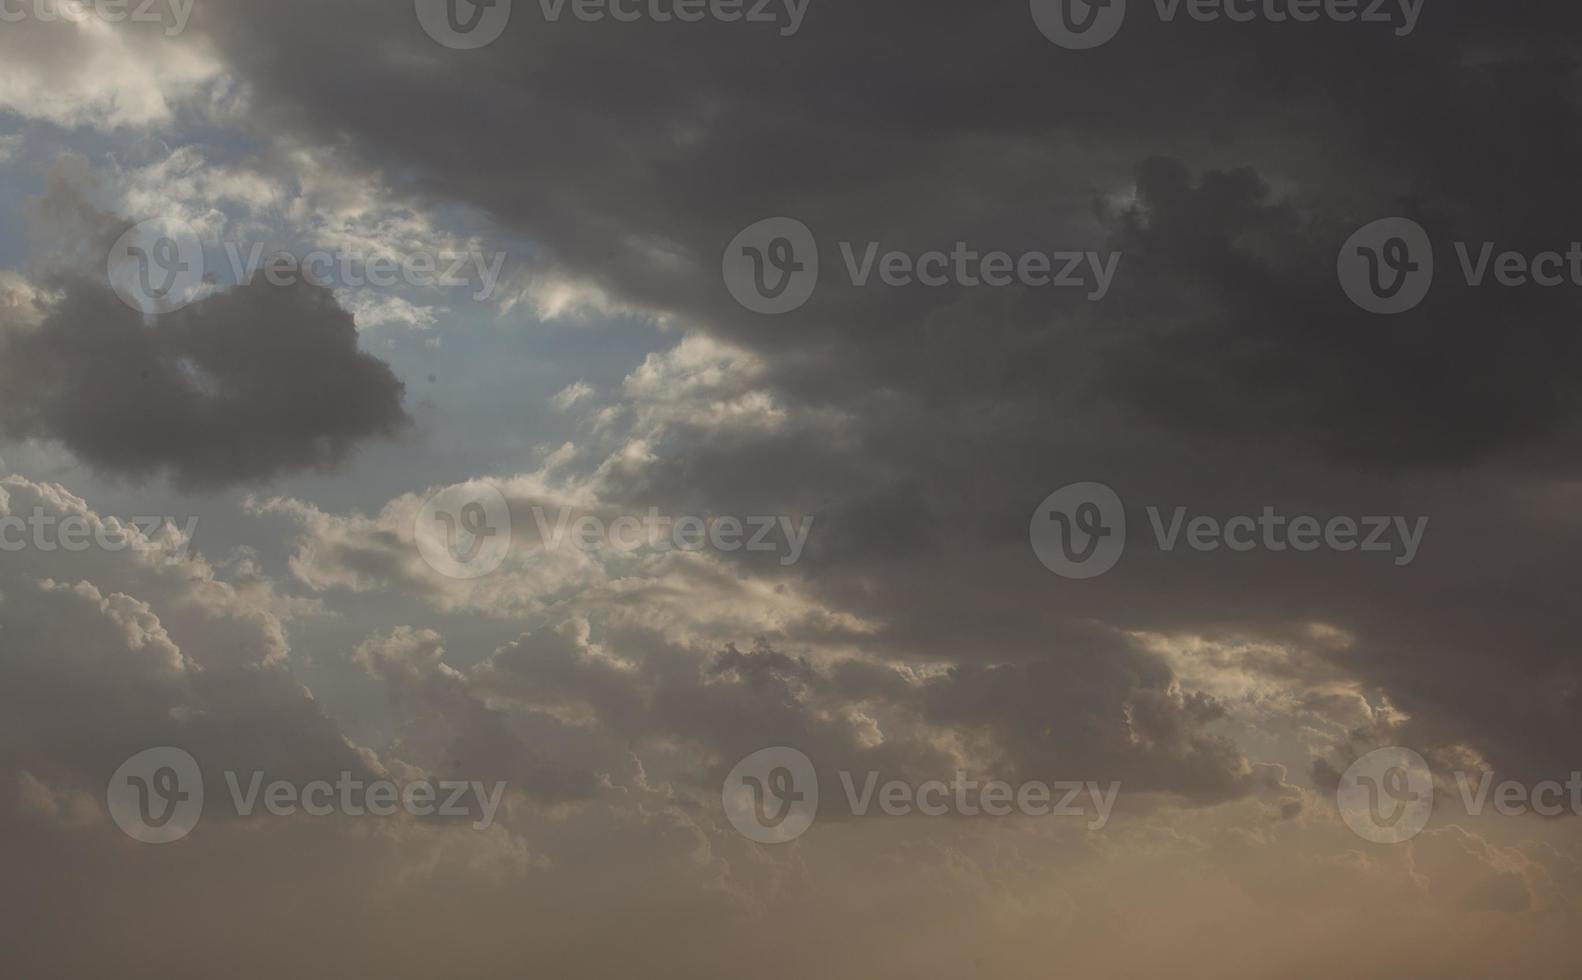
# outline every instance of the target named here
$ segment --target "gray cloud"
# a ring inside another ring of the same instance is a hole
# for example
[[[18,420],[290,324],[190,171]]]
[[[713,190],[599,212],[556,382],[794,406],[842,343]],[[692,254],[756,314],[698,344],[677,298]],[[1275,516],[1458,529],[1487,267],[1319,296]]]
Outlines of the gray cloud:
[[[81,198],[79,164],[69,159],[58,168],[36,209],[46,247],[29,301],[8,305],[0,322],[0,430],[10,437],[55,440],[102,473],[138,479],[166,473],[179,484],[210,487],[267,480],[296,470],[334,467],[365,440],[398,435],[410,422],[401,405],[404,387],[384,363],[359,349],[356,324],[327,289],[305,283],[277,287],[260,280],[206,297],[173,313],[147,320],[117,298],[107,282],[81,270],[102,265],[123,225]]]
[[[1482,744],[1510,767],[1553,766],[1577,732],[1559,692],[1575,691],[1567,613],[1551,600],[1571,536],[1533,496],[1574,469],[1579,349],[1567,293],[1442,288],[1416,313],[1386,323],[1346,304],[1334,281],[1335,256],[1349,231],[1385,214],[1414,214],[1437,233],[1563,249],[1576,208],[1572,51],[1582,15],[1563,9],[1536,18],[1478,4],[1436,4],[1408,40],[1355,25],[1161,25],[1140,13],[1114,45],[1075,58],[1034,31],[1024,4],[879,3],[818,9],[794,40],[722,25],[540,24],[532,6],[489,48],[462,53],[435,46],[409,18],[376,16],[373,4],[283,3],[260,17],[249,4],[211,4],[206,26],[234,68],[256,85],[261,118],[312,138],[334,137],[409,179],[413,194],[474,205],[544,246],[550,264],[623,300],[693,322],[763,358],[765,386],[794,407],[827,410],[844,420],[834,432],[796,426],[736,443],[676,430],[668,453],[614,494],[633,503],[822,513],[808,556],[814,582],[831,601],[885,625],[868,641],[884,655],[1007,670],[1049,686],[1087,658],[1073,624],[1093,615],[1112,625],[1220,635],[1284,634],[1318,621],[1357,633],[1354,647],[1325,654],[1410,709],[1420,738]],[[1189,571],[1135,548],[1120,571],[1084,592],[1055,588],[1025,553],[1026,512],[1052,488],[1081,479],[1108,479],[1130,500],[1236,512],[1272,504],[1324,513],[1430,513],[1434,548],[1411,570],[1381,572],[1323,556],[1307,562],[1200,560]],[[837,241],[900,247],[1118,247],[1126,253],[1114,294],[1098,306],[1032,289],[859,290],[841,282]],[[824,245],[821,289],[802,311],[770,319],[737,308],[718,279],[719,252],[741,227],[774,213],[803,219]],[[325,39],[356,34],[383,40],[352,52]],[[1491,661],[1490,649],[1527,666],[1520,679]],[[1470,470],[1493,498],[1459,489]],[[1117,726],[1123,695],[1097,716]],[[1132,664],[1113,658],[1117,693]],[[1496,674],[1510,699],[1487,696]],[[1504,556],[1535,555],[1521,571]]]
[[[1262,976],[1297,955],[1337,971],[1466,976],[1571,966],[1579,861],[1566,827],[1501,824],[1512,845],[1438,826],[1410,848],[1360,850],[1325,799],[1350,757],[1386,740],[1419,746],[1438,766],[1471,755],[1528,784],[1574,770],[1582,689],[1574,648],[1579,343],[1571,291],[1460,289],[1446,277],[1416,312],[1385,321],[1350,307],[1334,281],[1335,254],[1352,229],[1389,214],[1413,215],[1436,235],[1563,250],[1578,235],[1576,57],[1582,12],[1441,1],[1407,40],[1360,25],[1157,25],[1145,0],[1115,45],[1074,56],[1039,36],[1022,1],[816,3],[798,38],[740,25],[541,24],[537,4],[519,1],[507,36],[481,51],[448,51],[424,36],[408,6],[369,0],[209,0],[192,27],[247,91],[251,136],[324,146],[421,203],[477,209],[509,240],[535,243],[539,276],[590,284],[619,307],[650,311],[746,355],[699,358],[698,376],[660,355],[601,413],[593,395],[564,410],[580,441],[552,473],[502,459],[514,506],[568,498],[611,512],[817,514],[805,559],[790,570],[742,556],[546,556],[526,546],[493,578],[459,583],[430,574],[411,545],[417,487],[368,518],[284,498],[252,506],[300,525],[292,572],[328,604],[386,592],[424,616],[521,622],[518,640],[448,658],[440,630],[381,628],[341,659],[384,686],[402,750],[429,767],[461,762],[527,790],[510,820],[549,855],[543,877],[484,892],[455,868],[519,864],[471,849],[441,867],[435,898],[349,920],[390,856],[351,848],[332,863],[356,891],[290,863],[275,880],[320,884],[287,913],[293,940],[334,922],[348,947],[381,949],[394,974],[455,971],[431,943],[441,933],[483,968],[519,968],[524,943],[567,975],[631,969],[607,934],[610,899],[667,912],[632,945],[686,973],[815,971],[833,976],[1038,975],[1054,960],[1108,974],[1146,974],[1163,948],[1218,975]],[[401,424],[399,384],[357,348],[351,321],[316,290],[234,290],[148,326],[86,277],[51,268],[34,279],[51,297],[1,300],[0,418],[12,433],[58,440],[108,472],[213,485],[328,464]],[[964,757],[1005,778],[1113,778],[1170,814],[1082,844],[1025,825],[973,841],[937,827],[821,828],[784,856],[748,851],[719,823],[718,779],[736,759],[772,743],[799,745],[822,765],[942,777]],[[167,732],[172,705],[258,719],[239,746],[301,722],[304,755],[337,759],[329,723],[298,701],[225,700],[226,685],[152,671],[158,643],[123,651],[84,593],[4,577],[7,604],[33,604],[6,626],[39,650],[13,712],[33,734],[15,741],[37,769],[70,728],[27,702],[104,704],[115,727]],[[1036,289],[855,289],[841,282],[840,240],[902,248],[1119,248],[1125,255],[1114,291],[1102,305]],[[1147,540],[1145,506],[1203,514],[1426,515],[1432,522],[1419,560],[1406,569],[1355,554],[1163,554]],[[1086,479],[1111,483],[1131,507],[1133,537],[1117,569],[1090,583],[1055,579],[1028,551],[1028,515],[1052,489]],[[800,217],[824,245],[820,291],[801,311],[771,319],[737,307],[719,279],[720,250],[744,226],[775,213]],[[1466,910],[1526,926],[1548,912],[1524,963],[1493,963],[1486,930],[1458,929]],[[50,255],[104,232],[47,194]],[[229,648],[225,631],[170,619],[180,651],[206,664]],[[777,901],[766,928],[719,929],[734,904]],[[52,621],[85,618],[81,659],[49,643]],[[166,864],[160,912],[202,913]],[[255,935],[254,972],[285,965],[273,944]],[[217,846],[229,874],[264,862]],[[330,965],[353,974],[373,967],[338,949]]]
[[[382,362],[358,349],[354,322],[327,291],[304,283],[282,288],[257,282],[211,297],[148,325],[106,286],[80,280],[63,282],[64,295],[33,330],[11,332],[0,346],[0,425],[10,437],[57,440],[91,466],[109,474],[137,478],[167,473],[180,484],[210,486],[266,480],[294,470],[333,467],[365,439],[397,435],[408,423],[401,405],[403,385]]]

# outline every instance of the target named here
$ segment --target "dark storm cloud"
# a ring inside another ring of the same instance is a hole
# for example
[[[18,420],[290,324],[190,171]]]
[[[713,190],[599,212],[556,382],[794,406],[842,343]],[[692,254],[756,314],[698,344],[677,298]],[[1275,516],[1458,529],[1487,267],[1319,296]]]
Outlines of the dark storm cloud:
[[[179,484],[211,486],[265,480],[288,471],[336,465],[364,439],[397,434],[408,422],[400,403],[404,386],[381,361],[358,350],[355,323],[327,290],[303,284],[283,288],[257,283],[217,295],[147,324],[106,286],[79,280],[65,284],[65,293],[37,329],[13,332],[0,346],[0,422],[9,437],[55,440],[101,472],[138,479],[167,471]]]
[[[1525,296],[1516,337],[1491,365],[1483,338],[1510,325],[1510,297],[1441,290],[1427,309],[1388,327],[1345,303],[1334,286],[1334,258],[1350,230],[1383,215],[1410,212],[1438,231],[1537,247],[1568,244],[1578,126],[1564,39],[1576,36],[1578,14],[1561,10],[1537,20],[1474,4],[1435,4],[1409,38],[1356,25],[1162,24],[1140,11],[1113,45],[1078,56],[1049,44],[1034,28],[1024,3],[888,3],[818,7],[793,39],[748,25],[543,22],[536,5],[522,5],[504,37],[481,51],[453,52],[433,43],[411,18],[366,4],[279,4],[257,19],[235,4],[215,7],[210,27],[283,118],[322,134],[354,132],[371,157],[409,168],[419,189],[477,204],[542,241],[561,266],[648,306],[684,313],[755,347],[799,351],[796,363],[776,364],[785,385],[851,402],[881,383],[926,396],[945,393],[911,356],[936,320],[995,321],[1023,363],[1003,380],[1023,390],[1072,377],[1056,363],[1072,346],[1039,349],[1039,336],[1098,317],[1114,343],[1074,351],[1110,368],[1102,395],[1213,432],[1292,437],[1362,463],[1456,463],[1547,436],[1575,419],[1577,404],[1561,388],[1579,352],[1549,325],[1571,312],[1565,295]],[[957,290],[852,290],[839,279],[838,240],[881,240],[886,248],[948,247],[960,238],[985,248],[1130,246],[1113,302],[1100,311],[1032,289],[987,298]],[[803,219],[824,245],[822,290],[802,312],[771,320],[735,308],[717,280],[720,251],[742,226],[775,213]],[[1143,232],[1102,198],[1137,187],[1163,223]],[[351,56],[332,39],[371,29],[385,40]],[[1432,337],[1435,372],[1418,372],[1411,352]],[[1122,314],[1146,313],[1145,323],[1114,328]],[[1180,160],[1173,177],[1154,157]]]
[[[77,790],[97,791],[133,751],[163,745],[187,747],[200,757],[206,777],[218,787],[225,769],[267,768],[285,778],[316,778],[345,771],[367,774],[369,762],[348,743],[336,724],[285,666],[284,624],[264,606],[256,606],[236,588],[217,579],[202,559],[160,561],[150,552],[36,551],[10,554],[0,571],[0,763]],[[0,511],[15,515],[37,511],[98,525],[102,518],[59,488],[12,477],[0,484]],[[0,826],[9,826],[19,786],[0,780]]]
[[[1358,227],[1292,202],[1274,202],[1268,184],[1252,169],[1194,175],[1177,159],[1154,159],[1139,168],[1136,202],[1125,210],[1118,242],[1128,261],[1129,280],[1103,315],[1111,356],[1106,377],[1115,390],[1156,416],[1223,434],[1256,434],[1314,445],[1337,459],[1380,467],[1456,464],[1496,451],[1571,435],[1579,404],[1575,379],[1582,370],[1582,333],[1574,329],[1575,302],[1559,297],[1512,296],[1442,281],[1424,308],[1391,322],[1362,316],[1335,287],[1334,246]],[[1562,225],[1548,238],[1526,237],[1540,250],[1567,239]],[[1447,233],[1452,222],[1411,209],[1428,226]]]
[[[425,36],[405,6],[282,2],[208,4],[202,22],[255,92],[267,124],[350,145],[424,195],[476,205],[544,245],[554,267],[643,306],[674,313],[765,357],[775,391],[793,405],[845,413],[839,441],[794,428],[750,447],[709,444],[652,467],[630,493],[641,504],[696,498],[825,514],[808,559],[831,600],[886,624],[871,640],[883,653],[968,663],[957,689],[1048,693],[1091,658],[1105,658],[1078,717],[1117,732],[1170,686],[1108,643],[1081,643],[1073,621],[1233,636],[1328,622],[1360,637],[1332,658],[1409,710],[1417,738],[1479,743],[1509,769],[1553,768],[1576,739],[1575,613],[1560,595],[1577,537],[1549,475],[1573,471],[1579,351],[1572,290],[1470,290],[1442,281],[1418,311],[1386,320],[1349,306],[1335,281],[1335,257],[1349,232],[1384,215],[1413,215],[1436,236],[1558,250],[1581,236],[1575,55],[1582,11],[1438,2],[1407,39],[1355,25],[1156,24],[1147,4],[1113,45],[1079,55],[1050,45],[1033,27],[1024,2],[818,4],[795,39],[741,25],[547,24],[525,3],[504,38],[477,52],[447,51]],[[1222,516],[1281,502],[1295,512],[1432,514],[1432,549],[1408,571],[1363,568],[1340,557],[1169,560],[1145,551],[1085,589],[1045,577],[1026,551],[1026,514],[1052,488],[1082,479],[1108,479],[1133,503],[1189,503]],[[1036,289],[855,289],[842,282],[838,241],[894,248],[1118,248],[1126,254],[1111,297],[1098,305]],[[736,307],[718,277],[722,248],[745,225],[781,213],[808,223],[823,249],[820,291],[803,310],[771,319]],[[1008,709],[1008,744],[1040,729],[1042,714]],[[1228,757],[1186,792],[1211,795],[1237,763]],[[1194,715],[1180,728],[1160,723],[1158,745],[1193,744]]]
[[[936,742],[940,730],[990,738],[998,751],[974,759],[988,774],[1015,780],[1098,774],[1123,783],[1132,794],[1167,792],[1199,802],[1216,802],[1246,794],[1262,785],[1260,773],[1245,769],[1239,750],[1227,740],[1202,733],[1201,726],[1221,716],[1211,699],[1171,695],[1166,672],[1134,662],[1152,675],[1139,690],[1102,659],[1070,671],[1052,662],[988,668],[966,667],[921,682],[889,667],[844,659],[824,668],[779,652],[763,640],[746,652],[732,645],[714,655],[701,672],[693,655],[634,632],[618,638],[617,649],[632,658],[629,670],[592,655],[564,632],[539,631],[506,646],[474,676],[479,692],[528,704],[586,707],[598,716],[601,731],[635,745],[680,742],[701,749],[715,764],[699,776],[704,791],[713,787],[737,760],[768,745],[796,745],[826,770],[906,772],[914,778],[950,777],[958,760]],[[1101,717],[1105,705],[1123,701],[1134,722],[1129,732]],[[849,720],[859,710],[886,733],[876,745]]]
[[[404,387],[384,363],[358,349],[356,323],[326,289],[302,283],[283,288],[256,282],[218,293],[168,315],[146,319],[120,300],[107,282],[77,270],[103,261],[120,228],[114,219],[81,200],[72,181],[77,164],[68,160],[52,178],[50,190],[39,203],[40,235],[57,250],[44,260],[34,303],[10,305],[0,320],[0,428],[8,437],[54,440],[103,473],[138,479],[164,473],[184,485],[213,486],[265,480],[290,471],[335,466],[365,440],[396,435],[410,423],[401,405]]]

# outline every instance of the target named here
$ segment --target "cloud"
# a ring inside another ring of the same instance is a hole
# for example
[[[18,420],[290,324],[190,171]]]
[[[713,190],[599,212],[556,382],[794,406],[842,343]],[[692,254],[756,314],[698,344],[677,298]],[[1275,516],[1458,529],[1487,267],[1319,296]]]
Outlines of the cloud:
[[[115,24],[88,13],[76,21],[64,18],[48,20],[28,15],[31,11],[63,9],[56,4],[30,4],[11,10],[0,39],[0,106],[24,117],[70,127],[92,126],[99,129],[148,128],[168,123],[184,104],[203,109],[212,84],[221,81],[224,65],[201,37],[172,38],[157,26],[131,23]]]
[[[1531,783],[1574,770],[1582,686],[1573,651],[1578,346],[1570,290],[1465,290],[1448,271],[1422,308],[1388,321],[1350,307],[1334,280],[1336,250],[1354,228],[1388,214],[1412,214],[1440,238],[1562,251],[1575,236],[1580,12],[1439,4],[1409,40],[1361,24],[1163,24],[1139,1],[1119,42],[1076,58],[1041,37],[1023,4],[887,0],[816,7],[795,39],[743,24],[547,23],[529,2],[497,43],[465,53],[431,43],[410,13],[375,0],[208,0],[185,43],[209,53],[249,109],[220,134],[180,129],[191,98],[138,68],[125,107],[105,100],[102,75],[63,109],[50,105],[31,51],[3,100],[32,121],[158,132],[175,146],[146,166],[114,167],[109,211],[177,213],[215,235],[249,232],[367,251],[488,239],[532,244],[492,323],[545,361],[526,400],[557,410],[535,448],[514,428],[470,480],[507,498],[518,545],[493,576],[456,581],[425,564],[416,543],[425,483],[470,485],[420,453],[397,475],[358,469],[353,502],[298,483],[258,493],[245,512],[291,580],[243,587],[203,564],[74,567],[40,555],[0,576],[0,643],[27,641],[5,737],[12,836],[30,906],[9,920],[81,917],[84,894],[113,907],[91,947],[20,937],[21,972],[102,973],[98,955],[180,958],[172,975],[213,975],[208,949],[152,950],[172,921],[223,926],[245,948],[233,975],[297,969],[410,976],[519,969],[525,947],[542,973],[609,976],[661,962],[676,973],[859,976],[1148,975],[1166,961],[1191,975],[1270,976],[1293,971],[1465,977],[1573,972],[1580,859],[1573,820],[1437,821],[1409,846],[1365,846],[1340,823],[1329,791],[1358,751],[1395,742]],[[481,340],[417,298],[240,288],[145,324],[98,285],[109,222],[64,180],[44,195],[37,267],[0,279],[0,427],[59,442],[107,472],[211,487],[335,464],[404,422],[394,373],[357,351],[353,318],[425,328],[461,374]],[[128,871],[82,805],[126,735],[188,736],[303,773],[328,764],[477,768],[519,784],[497,832],[470,839],[413,826],[330,833],[288,822],[239,829]],[[1121,814],[1102,836],[1033,821],[821,820],[808,837],[782,850],[751,847],[723,822],[718,784],[735,760],[769,744],[799,745],[823,766],[949,779],[958,768],[1008,778],[1121,780]],[[1149,541],[1147,507],[1227,518],[1269,506],[1287,514],[1428,516],[1423,552],[1410,568],[1341,553],[1170,553]],[[1119,250],[1115,288],[1098,305],[1053,289],[859,288],[845,279],[840,243],[889,249]],[[792,569],[733,555],[545,547],[533,508],[569,514],[815,514],[808,550]],[[1115,571],[1081,584],[1049,576],[1027,548],[1029,512],[1060,485],[1105,480],[1129,505],[1133,534]],[[742,310],[720,279],[721,250],[741,228],[775,213],[806,221],[823,247],[816,296],[782,318]],[[63,489],[16,484],[10,506],[80,507]],[[637,321],[638,353],[625,334],[534,319]],[[309,666],[323,689],[310,699],[287,670]],[[264,883],[212,901],[214,881]],[[629,941],[608,942],[613,908]]]
[[[114,769],[135,751],[165,745],[186,746],[204,757],[217,786],[221,769],[269,766],[294,773],[365,769],[365,763],[287,670],[286,623],[312,609],[282,600],[267,581],[228,580],[200,555],[187,555],[170,528],[151,538],[130,525],[117,525],[59,486],[10,477],[0,483],[0,509],[4,514],[80,520],[91,530],[112,528],[132,546],[115,551],[96,548],[11,551],[0,581],[0,635],[5,645],[3,699],[8,723],[0,747],[6,772],[24,769],[54,787],[98,794]],[[9,799],[12,787],[0,782],[0,797]]]
[[[594,389],[585,382],[578,381],[561,390],[551,401],[552,405],[559,411],[564,412],[569,410],[579,402],[594,395]]]
[[[879,628],[862,641],[874,656],[959,667],[967,688],[1012,678],[1047,687],[1096,658],[1148,678],[1135,688],[1098,671],[1105,722],[1134,709],[1157,744],[1180,746],[1171,723],[1172,673],[1151,650],[1140,667],[1126,637],[1149,633],[1271,646],[1321,622],[1356,638],[1345,648],[1314,645],[1335,714],[1388,702],[1427,745],[1475,744],[1527,776],[1560,771],[1577,726],[1563,580],[1577,525],[1562,515],[1575,473],[1577,344],[1567,292],[1441,289],[1415,314],[1386,322],[1347,305],[1333,280],[1335,257],[1348,232],[1384,214],[1415,214],[1439,234],[1563,249],[1577,200],[1574,67],[1553,53],[1582,30],[1576,10],[1523,18],[1483,5],[1441,5],[1411,39],[1330,25],[1236,24],[1200,30],[1138,18],[1121,42],[1078,59],[1050,47],[1019,4],[875,3],[812,15],[794,40],[736,25],[520,24],[480,51],[447,51],[405,19],[375,16],[372,2],[335,7],[282,0],[264,17],[245,2],[213,3],[206,29],[269,122],[305,145],[332,144],[431,200],[471,208],[539,246],[557,281],[699,335],[679,349],[656,355],[593,420],[612,441],[599,500],[661,508],[817,513],[821,522],[802,568],[810,599]],[[1291,512],[1430,515],[1430,542],[1411,570],[1365,568],[1347,557],[1209,556],[1185,565],[1141,545],[1089,590],[1056,589],[1026,552],[1027,512],[1055,487],[1106,479],[1131,503],[1231,515],[1277,503]],[[1124,254],[1113,293],[1100,305],[1044,289],[860,289],[843,280],[839,242],[917,251],[964,242],[981,249],[1116,248]],[[744,227],[774,213],[804,220],[822,244],[819,291],[802,310],[772,319],[740,309],[720,280],[721,249]],[[506,593],[482,600],[488,586],[428,585],[451,602],[512,609]],[[553,575],[600,578],[580,566],[511,585],[515,595],[553,593]],[[462,104],[510,121],[482,140]],[[320,37],[378,38],[357,48],[303,41],[303,22]],[[396,548],[404,515],[382,521],[380,547]],[[877,68],[869,39],[890,38],[907,33]]]
[[[46,261],[27,295],[8,304],[0,329],[0,428],[11,438],[57,441],[89,465],[112,476],[141,479],[165,473],[180,485],[212,487],[265,480],[300,469],[334,467],[365,440],[398,435],[409,421],[401,405],[404,387],[384,363],[358,349],[356,323],[327,290],[303,282],[279,287],[260,281],[205,296],[191,305],[150,321],[121,301],[103,279],[96,279],[56,255]],[[51,233],[69,242],[73,253],[106,256],[120,225],[81,198],[74,182],[77,168],[67,161],[38,208]]]
[[[1360,320],[1333,283],[1335,244],[1367,221],[1357,214],[1337,215],[1300,196],[1279,199],[1256,170],[1210,171],[1195,177],[1179,159],[1152,159],[1139,166],[1134,199],[1123,209],[1117,243],[1126,255],[1128,278],[1104,316],[1107,387],[1166,424],[1196,426],[1221,436],[1240,434],[1307,443],[1352,464],[1383,467],[1456,465],[1497,452],[1548,444],[1553,452],[1572,444],[1581,405],[1566,381],[1582,367],[1582,339],[1562,326],[1570,316],[1565,304],[1526,300],[1520,317],[1506,320],[1491,292],[1448,283],[1453,255],[1444,254],[1439,286],[1425,308],[1385,326]],[[1406,207],[1408,215],[1428,222],[1443,242],[1458,221]],[[1515,234],[1538,240],[1545,233],[1535,227]],[[1437,370],[1420,370],[1429,350]]]

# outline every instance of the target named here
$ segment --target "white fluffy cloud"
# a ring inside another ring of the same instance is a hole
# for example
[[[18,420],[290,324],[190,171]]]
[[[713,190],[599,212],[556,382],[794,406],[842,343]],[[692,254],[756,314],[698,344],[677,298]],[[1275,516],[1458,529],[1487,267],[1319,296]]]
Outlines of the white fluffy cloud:
[[[170,122],[185,102],[204,110],[211,88],[224,74],[223,65],[204,40],[196,36],[167,37],[162,30],[141,25],[115,24],[89,15],[76,23],[66,20],[43,21],[31,16],[5,25],[0,34],[0,105],[26,118],[68,126],[88,126],[102,129],[156,127]]]

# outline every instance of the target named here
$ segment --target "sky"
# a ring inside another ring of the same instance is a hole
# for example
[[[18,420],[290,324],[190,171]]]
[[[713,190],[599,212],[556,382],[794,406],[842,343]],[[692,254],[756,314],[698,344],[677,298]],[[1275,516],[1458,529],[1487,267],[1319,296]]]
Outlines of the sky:
[[[1581,545],[1582,9],[1444,0],[492,0],[5,0],[0,3],[0,868],[0,973],[28,977],[498,976],[825,977],[1518,977],[1574,974],[1582,886],[1582,680],[1573,558]]]

